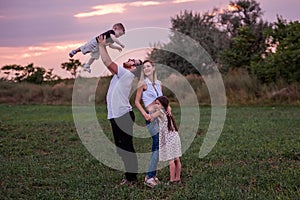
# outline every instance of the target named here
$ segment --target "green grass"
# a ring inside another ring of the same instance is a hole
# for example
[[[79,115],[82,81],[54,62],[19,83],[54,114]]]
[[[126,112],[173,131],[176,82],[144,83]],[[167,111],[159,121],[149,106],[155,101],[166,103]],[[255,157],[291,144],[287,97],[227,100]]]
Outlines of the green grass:
[[[140,181],[136,187],[116,187],[117,183],[123,178],[123,173],[112,169],[102,164],[88,152],[77,134],[73,119],[71,106],[16,106],[0,105],[1,112],[0,117],[0,195],[1,199],[231,199],[300,199],[300,106],[256,107],[229,107],[223,131],[214,149],[203,159],[199,159],[199,150],[210,120],[210,107],[200,107],[201,119],[198,134],[190,147],[182,157],[182,186],[175,186],[169,187],[161,185],[154,189],[148,188],[141,183],[145,174],[137,175]],[[100,105],[97,109],[97,115],[105,133],[111,137],[110,125],[106,119],[106,108]],[[135,144],[138,150],[150,149],[151,140],[147,139],[143,140],[135,140]],[[163,182],[168,180],[168,168],[163,168],[158,173]],[[141,116],[136,110],[137,124],[144,124]],[[173,107],[173,113],[179,118],[179,107]]]

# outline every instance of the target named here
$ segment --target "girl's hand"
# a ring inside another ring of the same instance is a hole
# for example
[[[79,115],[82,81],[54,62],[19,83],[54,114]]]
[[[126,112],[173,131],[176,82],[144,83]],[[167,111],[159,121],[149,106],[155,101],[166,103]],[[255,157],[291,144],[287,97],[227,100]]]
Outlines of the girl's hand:
[[[166,113],[168,116],[172,116],[172,114],[171,110],[172,110],[170,106],[168,106]]]

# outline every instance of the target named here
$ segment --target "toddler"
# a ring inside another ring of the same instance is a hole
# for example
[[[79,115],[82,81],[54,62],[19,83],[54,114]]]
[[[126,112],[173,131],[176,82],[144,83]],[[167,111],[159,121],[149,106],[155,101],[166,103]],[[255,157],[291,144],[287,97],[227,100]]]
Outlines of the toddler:
[[[88,71],[90,74],[91,70],[90,67],[93,62],[98,59],[99,59],[100,55],[98,43],[98,38],[102,36],[102,37],[106,38],[106,42],[107,42],[109,47],[113,49],[116,49],[120,51],[125,47],[118,39],[121,36],[125,34],[125,29],[122,23],[117,23],[113,25],[112,29],[105,32],[94,38],[82,46],[76,49],[72,50],[68,55],[72,58],[76,53],[81,52],[85,55],[85,54],[90,53],[91,56],[87,63],[86,62],[83,66],[84,71]],[[115,43],[119,45],[119,46],[112,44]]]

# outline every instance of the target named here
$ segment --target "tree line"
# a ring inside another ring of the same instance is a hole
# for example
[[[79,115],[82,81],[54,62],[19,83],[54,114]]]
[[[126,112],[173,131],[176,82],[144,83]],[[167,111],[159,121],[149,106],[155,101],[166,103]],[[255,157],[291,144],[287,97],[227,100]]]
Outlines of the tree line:
[[[226,75],[228,72],[240,69],[246,70],[252,77],[257,79],[262,83],[275,83],[279,80],[289,83],[300,81],[300,25],[298,21],[293,21],[289,22],[280,16],[277,16],[277,21],[273,23],[263,20],[263,12],[258,2],[254,0],[238,0],[234,1],[230,1],[228,9],[223,9],[215,8],[211,11],[200,13],[185,10],[171,19],[171,29],[170,42],[166,44],[155,44],[153,49],[148,56],[153,61],[173,68],[183,75],[196,74],[207,75],[214,72],[215,68],[206,61],[208,60],[198,59],[199,55],[195,55],[188,46],[184,46],[180,34],[189,37],[201,45],[221,72]],[[1,69],[6,75],[2,79],[6,80],[10,77],[12,81],[19,82],[25,81],[33,83],[41,83],[45,81],[61,80],[59,76],[52,74],[53,70],[48,71],[41,67],[34,67],[33,63],[26,66],[14,65],[3,66]],[[61,64],[61,68],[70,72],[75,79],[78,68],[82,66],[79,60],[69,59],[69,61]],[[179,55],[165,49],[175,49],[197,60],[198,71],[188,60]]]
[[[29,64],[25,66],[23,66],[14,64],[12,65],[6,65],[1,68],[1,72],[2,70],[4,75],[3,75],[1,79],[1,80],[17,82],[27,82],[32,83],[39,84],[47,82],[59,82],[63,79],[61,77],[53,73],[53,69],[47,70],[46,69],[42,67],[36,66],[32,63]],[[75,59],[69,59],[69,61],[61,64],[61,68],[65,70],[70,72],[74,79],[77,75],[78,68],[82,66],[82,64],[78,59],[74,60]]]
[[[201,69],[197,70],[189,62],[180,56],[165,50],[172,49],[180,49],[188,54],[193,54],[188,47],[183,46],[185,42],[177,41],[183,38],[177,35],[183,34],[191,38],[200,44],[206,51],[217,66],[220,71],[225,74],[238,69],[244,69],[254,78],[256,78],[263,83],[276,83],[279,79],[288,83],[300,81],[300,25],[298,21],[290,22],[277,15],[277,21],[271,23],[263,20],[263,12],[258,2],[254,0],[238,0],[229,2],[229,9],[223,10],[216,8],[203,14],[185,10],[171,19],[171,29],[173,34],[170,37],[170,42],[166,44],[157,44],[149,56],[153,61],[172,67],[184,75],[193,74],[201,72],[202,75],[213,73],[214,69],[209,65],[205,65],[205,61],[199,59],[198,67]],[[199,55],[193,55],[194,58]]]

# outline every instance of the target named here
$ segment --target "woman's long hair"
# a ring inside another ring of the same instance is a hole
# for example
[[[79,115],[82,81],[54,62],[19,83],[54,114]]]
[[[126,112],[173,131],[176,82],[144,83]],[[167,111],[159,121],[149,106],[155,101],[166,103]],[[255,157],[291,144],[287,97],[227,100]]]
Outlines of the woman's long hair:
[[[168,130],[170,131],[174,131],[174,130],[178,131],[178,130],[175,120],[173,116],[167,115],[168,123]],[[167,97],[165,96],[159,96],[161,97],[157,97],[156,100],[158,100],[162,105],[167,112],[167,109],[169,105],[169,101]]]

